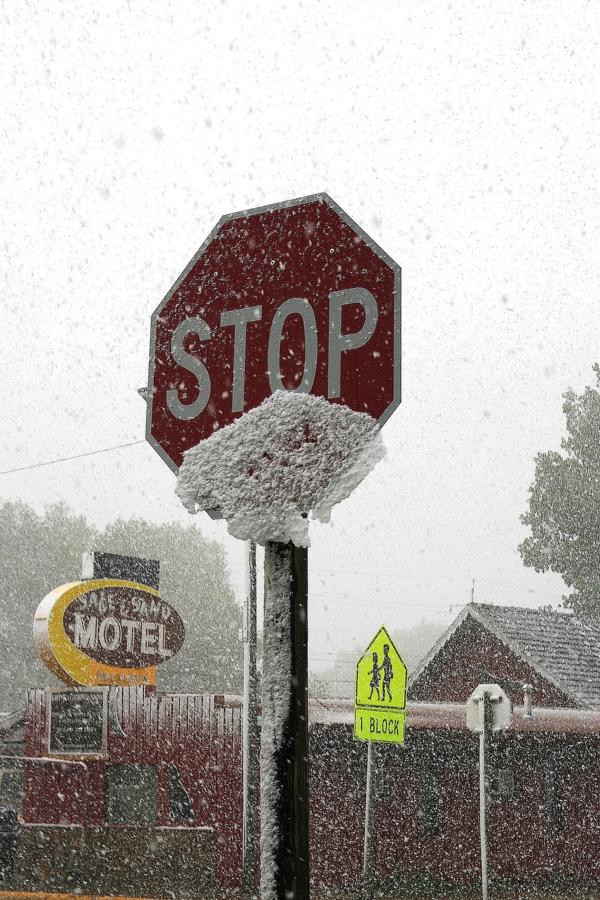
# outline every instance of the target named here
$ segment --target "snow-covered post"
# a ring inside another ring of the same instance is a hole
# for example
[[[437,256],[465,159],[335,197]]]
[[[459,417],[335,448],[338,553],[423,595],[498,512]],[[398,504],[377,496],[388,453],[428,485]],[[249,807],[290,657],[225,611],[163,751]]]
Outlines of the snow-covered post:
[[[350,495],[385,454],[378,423],[371,417],[313,395],[292,391],[276,391],[269,399],[185,453],[177,484],[177,493],[190,513],[206,510],[225,519],[231,535],[265,545],[265,598],[261,754],[261,900],[309,900],[308,816],[307,605],[307,572],[310,516],[326,523],[334,506]]]
[[[290,543],[267,541],[265,545],[265,586],[261,756],[261,900],[305,900],[309,895],[308,797],[308,722],[307,681],[308,643],[307,612],[308,550]]]

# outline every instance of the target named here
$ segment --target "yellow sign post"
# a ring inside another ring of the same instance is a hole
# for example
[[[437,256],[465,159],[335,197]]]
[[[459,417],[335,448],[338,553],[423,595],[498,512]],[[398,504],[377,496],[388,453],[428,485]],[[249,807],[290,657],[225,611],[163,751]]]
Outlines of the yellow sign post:
[[[404,663],[385,628],[381,627],[358,662],[356,672],[355,709],[355,720],[354,735],[355,739],[374,742],[403,743],[406,700],[407,671]]]
[[[356,676],[354,738],[368,742],[365,805],[365,821],[363,867],[364,897],[373,897],[373,852],[375,784],[377,780],[377,755],[372,745],[376,742],[402,744],[404,740],[404,726],[406,702],[407,669],[385,627],[381,627],[357,663]]]

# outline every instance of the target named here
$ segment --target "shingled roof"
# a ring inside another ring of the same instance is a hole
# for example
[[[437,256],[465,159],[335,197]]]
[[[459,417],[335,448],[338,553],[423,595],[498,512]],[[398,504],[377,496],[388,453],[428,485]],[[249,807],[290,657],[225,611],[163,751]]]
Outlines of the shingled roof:
[[[411,676],[410,683],[416,682],[440,650],[469,616],[493,634],[517,656],[536,670],[539,674],[569,697],[580,707],[585,709],[600,710],[600,617],[584,617],[554,610],[499,606],[469,603],[426,657],[419,664]]]

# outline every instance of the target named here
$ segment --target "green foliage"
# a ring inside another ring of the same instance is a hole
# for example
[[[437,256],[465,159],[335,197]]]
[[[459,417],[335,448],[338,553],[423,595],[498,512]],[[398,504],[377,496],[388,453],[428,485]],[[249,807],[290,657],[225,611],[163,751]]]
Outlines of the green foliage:
[[[11,710],[24,703],[24,691],[26,687],[58,683],[39,660],[33,644],[32,635],[33,616],[39,602],[51,589],[65,583],[78,580],[80,574],[82,550],[93,544],[95,532],[82,516],[73,516],[63,504],[48,507],[43,516],[38,516],[28,505],[19,502],[0,505],[0,710]]]
[[[238,632],[241,626],[241,611],[235,601],[223,548],[219,543],[207,541],[195,526],[184,527],[178,524],[157,525],[138,519],[119,520],[109,525],[98,539],[96,549],[108,552],[158,559],[161,563],[161,595],[178,610],[185,624],[186,638],[183,649],[171,660],[162,664],[158,670],[159,687],[182,692],[240,692],[242,677],[242,647],[238,640]]]
[[[50,590],[62,584],[80,579],[82,552],[90,548],[115,553],[159,559],[161,563],[161,594],[180,612],[186,627],[186,640],[181,653],[158,668],[159,688],[181,692],[237,692],[241,689],[242,651],[237,638],[242,613],[235,602],[222,545],[205,539],[196,527],[176,524],[158,525],[137,519],[116,521],[100,532],[80,516],[75,516],[63,505],[51,506],[41,516],[24,503],[5,503],[0,506],[0,710],[14,709],[23,703],[23,692],[27,687],[55,684],[55,680],[38,659],[32,640],[33,616],[39,602]]]
[[[540,572],[549,570],[559,573],[572,592],[563,598],[565,605],[581,613],[600,613],[600,390],[600,367],[597,363],[594,367],[598,388],[587,387],[580,396],[570,390],[565,393],[563,408],[568,436],[561,443],[564,454],[550,451],[537,454],[535,461],[535,479],[529,490],[529,511],[521,517],[521,522],[532,530],[519,547],[524,564]]]

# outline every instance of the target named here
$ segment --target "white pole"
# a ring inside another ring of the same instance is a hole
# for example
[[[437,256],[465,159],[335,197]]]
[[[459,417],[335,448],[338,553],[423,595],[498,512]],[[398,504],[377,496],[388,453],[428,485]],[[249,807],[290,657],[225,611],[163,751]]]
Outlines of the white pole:
[[[364,847],[363,854],[363,896],[364,900],[369,900],[372,896],[373,869],[372,862],[372,846],[373,788],[372,761],[372,742],[368,740],[366,783],[365,810]]]
[[[243,884],[245,893],[250,896],[256,892],[256,875],[255,870],[259,765],[259,741],[257,715],[256,648],[257,631],[256,626],[257,597],[256,586],[256,543],[250,540],[247,544],[246,577],[246,593],[243,628],[244,652],[243,715],[242,729],[243,751],[243,818],[242,827],[243,849]]]
[[[486,780],[486,755],[487,733],[489,715],[488,711],[489,695],[485,692],[479,702],[480,730],[479,757],[480,828],[481,858],[482,892],[482,900],[488,900],[488,877],[487,854],[487,803]]]

